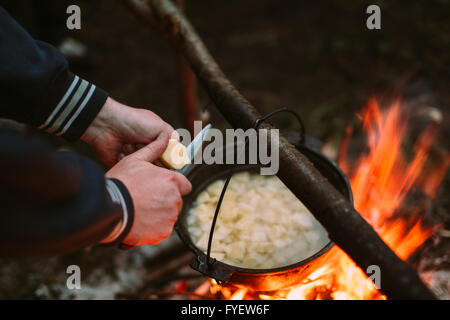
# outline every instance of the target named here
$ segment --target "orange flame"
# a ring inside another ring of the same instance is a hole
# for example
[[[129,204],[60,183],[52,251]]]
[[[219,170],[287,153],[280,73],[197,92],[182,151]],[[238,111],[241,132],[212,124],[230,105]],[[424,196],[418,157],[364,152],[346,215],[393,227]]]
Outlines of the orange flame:
[[[414,147],[414,157],[408,162],[402,152],[402,145],[406,132],[406,116],[401,112],[400,101],[395,102],[386,112],[381,112],[378,102],[371,98],[362,115],[363,128],[367,133],[368,152],[364,154],[354,163],[346,160],[346,154],[350,136],[352,132],[351,128],[347,128],[347,139],[344,139],[339,157],[339,165],[349,175],[354,196],[354,205],[357,211],[371,224],[381,237],[395,252],[401,258],[406,260],[437,228],[423,228],[420,209],[415,209],[406,216],[399,216],[397,212],[410,190],[419,184],[418,179],[423,173],[424,165],[428,157],[428,152],[437,133],[437,125],[431,125],[420,135]],[[360,268],[339,248],[335,246],[325,262],[296,287],[268,294],[255,294],[251,298],[268,299],[387,299],[376,288],[374,284]],[[449,166],[450,155],[446,161],[432,173],[428,173],[421,183],[424,193],[430,198],[434,197],[439,185]],[[211,292],[220,291],[225,299],[236,299],[249,298],[247,289],[232,289],[219,286],[214,282],[211,286]]]

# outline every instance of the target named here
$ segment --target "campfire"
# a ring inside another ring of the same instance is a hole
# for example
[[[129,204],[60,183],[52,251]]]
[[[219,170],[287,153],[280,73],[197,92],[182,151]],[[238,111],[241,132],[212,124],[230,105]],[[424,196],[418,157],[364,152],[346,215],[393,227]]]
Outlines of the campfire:
[[[339,153],[338,163],[349,177],[353,191],[355,207],[372,226],[380,236],[402,260],[407,260],[440,226],[425,225],[423,220],[424,210],[423,206],[416,206],[407,210],[403,208],[408,197],[413,192],[421,192],[424,198],[433,199],[449,165],[449,157],[442,163],[434,166],[432,170],[426,165],[429,157],[429,150],[438,131],[438,123],[433,120],[420,135],[414,144],[414,155],[409,159],[401,147],[407,133],[407,117],[398,100],[385,110],[381,110],[376,99],[371,99],[359,117],[367,136],[367,151],[362,153],[356,160],[350,160],[347,154],[353,130],[348,128]],[[364,272],[339,247],[334,246],[322,263],[315,265],[312,273],[295,286],[273,292],[254,292],[249,288],[220,285],[213,279],[204,283],[194,292],[200,295],[208,292],[219,298],[236,300],[247,299],[386,299]]]

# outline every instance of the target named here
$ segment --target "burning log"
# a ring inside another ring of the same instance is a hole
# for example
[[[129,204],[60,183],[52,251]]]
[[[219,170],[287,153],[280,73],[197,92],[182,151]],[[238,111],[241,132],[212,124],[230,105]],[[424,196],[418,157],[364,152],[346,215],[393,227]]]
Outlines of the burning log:
[[[390,299],[434,299],[434,296],[421,280],[416,272],[406,263],[399,258],[380,238],[374,230],[342,195],[319,172],[310,161],[280,134],[280,169],[277,175],[285,184],[305,205],[329,233],[330,238],[351,257],[356,264],[364,271],[371,265],[377,265],[381,271],[381,291]],[[126,0],[127,4],[142,17],[160,30],[184,56],[211,98],[230,124],[237,128],[249,129],[253,127],[255,122],[262,117],[257,111],[237,90],[225,76],[210,54],[190,23],[175,5],[170,0],[148,0],[148,6],[137,0]],[[261,123],[260,129],[274,129],[274,127],[266,123]],[[270,133],[267,141],[270,143]]]

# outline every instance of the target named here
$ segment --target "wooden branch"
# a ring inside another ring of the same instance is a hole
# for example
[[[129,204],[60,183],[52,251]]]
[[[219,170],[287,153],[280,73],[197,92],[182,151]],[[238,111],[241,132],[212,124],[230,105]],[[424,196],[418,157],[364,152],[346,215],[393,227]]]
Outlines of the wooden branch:
[[[194,134],[194,121],[199,119],[199,114],[197,106],[197,81],[195,75],[183,55],[179,53],[178,58],[179,78],[180,112],[182,119],[183,126],[188,129],[192,136]]]
[[[381,271],[381,291],[390,299],[436,299],[430,291],[423,283],[416,272],[406,263],[396,256],[394,252],[382,241],[374,230],[359,214],[353,207],[319,172],[310,161],[282,136],[280,136],[280,169],[277,175],[284,183],[305,205],[328,232],[331,239],[350,256],[362,270],[366,271],[368,266],[375,265],[379,266]],[[253,127],[255,121],[261,117],[257,111],[236,89],[225,76],[210,54],[190,23],[170,0],[148,0],[149,6],[160,28],[178,50],[182,52],[210,97],[228,121],[236,128],[247,129]],[[259,128],[272,129],[269,124],[263,123]]]
[[[194,121],[198,119],[199,115],[197,104],[197,80],[190,66],[187,62],[182,53],[177,53],[177,59],[179,76],[178,80],[179,90],[179,99],[182,121],[183,124],[193,135],[194,131]],[[123,0],[124,4],[138,17],[143,20],[151,26],[159,31],[162,31],[159,24],[157,22],[152,11],[148,5],[148,1],[144,0]],[[184,7],[184,0],[177,0],[176,4],[182,11]]]
[[[183,126],[188,129],[192,136],[194,133],[194,121],[199,119],[199,115],[197,105],[197,79],[190,66],[181,52],[178,52],[177,55],[178,61],[179,83],[180,107]],[[184,0],[178,0],[176,4],[181,11],[183,11],[185,5]]]

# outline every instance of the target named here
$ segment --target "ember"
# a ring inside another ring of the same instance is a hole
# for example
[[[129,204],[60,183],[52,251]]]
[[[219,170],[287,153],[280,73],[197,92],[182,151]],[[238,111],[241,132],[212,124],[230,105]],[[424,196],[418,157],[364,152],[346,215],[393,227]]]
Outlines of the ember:
[[[361,117],[364,129],[367,133],[368,152],[363,154],[355,161],[347,160],[346,154],[351,131],[347,129],[347,137],[342,144],[342,148],[339,159],[339,164],[350,178],[355,199],[355,207],[374,228],[381,237],[395,252],[401,259],[406,260],[439,227],[424,227],[422,219],[423,211],[420,207],[405,215],[398,212],[404,202],[406,196],[413,189],[420,188],[426,196],[433,198],[441,180],[448,168],[449,158],[433,172],[425,172],[424,165],[427,160],[432,142],[437,133],[436,123],[429,125],[416,141],[413,158],[408,161],[402,151],[402,145],[406,132],[406,118],[401,109],[399,100],[383,113],[375,99],[371,99]],[[373,282],[368,277],[347,255],[343,250],[335,246],[322,264],[316,267],[315,271],[295,287],[275,292],[265,293],[252,292],[247,288],[238,288],[222,286],[211,280],[210,291],[224,299],[370,299],[387,299],[376,288]]]

